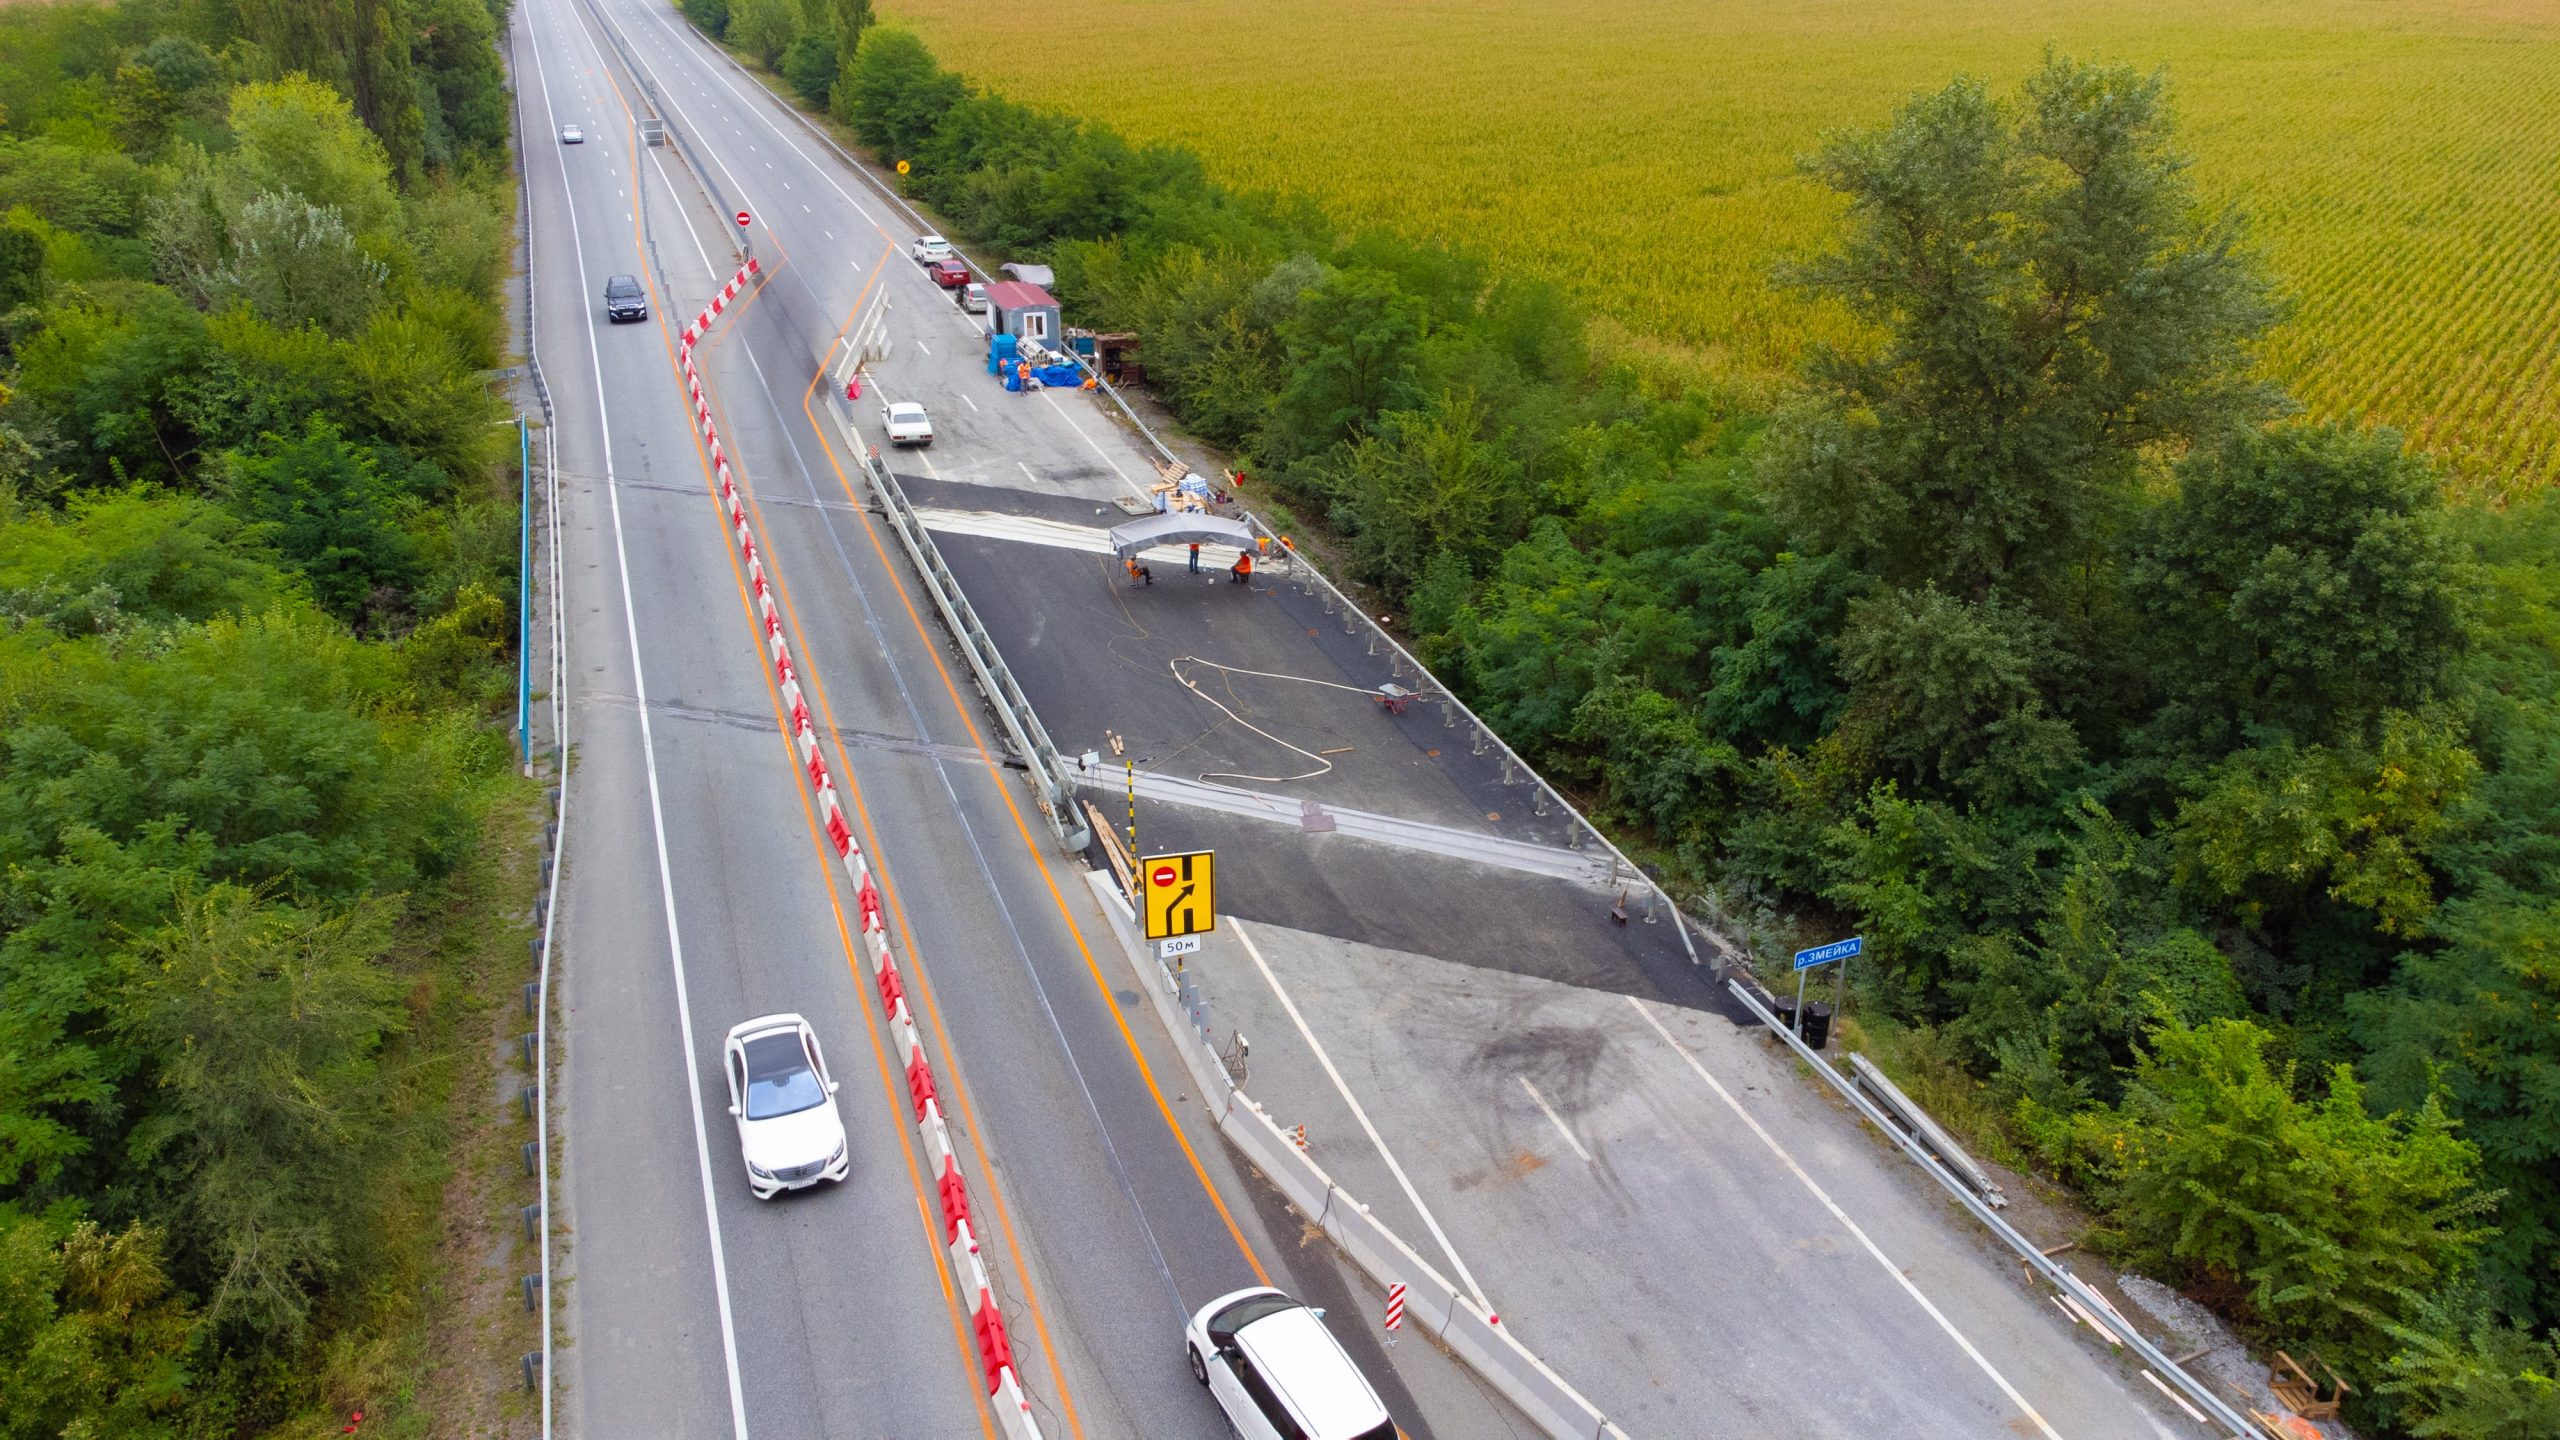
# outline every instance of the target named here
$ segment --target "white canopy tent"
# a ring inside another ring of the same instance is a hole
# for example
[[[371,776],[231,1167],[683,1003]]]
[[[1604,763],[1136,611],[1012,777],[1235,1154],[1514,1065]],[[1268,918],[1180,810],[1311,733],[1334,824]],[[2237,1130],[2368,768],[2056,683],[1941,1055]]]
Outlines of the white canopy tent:
[[[1179,511],[1142,518],[1115,527],[1108,533],[1115,555],[1125,560],[1159,545],[1215,544],[1248,551],[1255,546],[1255,533],[1243,522],[1204,513]]]

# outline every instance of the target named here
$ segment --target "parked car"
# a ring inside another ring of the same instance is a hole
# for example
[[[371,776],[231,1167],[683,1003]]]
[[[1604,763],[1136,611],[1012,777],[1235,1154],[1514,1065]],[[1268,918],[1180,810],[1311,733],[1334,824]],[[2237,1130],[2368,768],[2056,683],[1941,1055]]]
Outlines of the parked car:
[[[928,273],[937,284],[947,290],[956,290],[971,283],[971,276],[966,264],[954,258],[937,262],[928,267]]]
[[[911,256],[920,264],[929,265],[956,258],[956,253],[947,240],[937,234],[926,234],[919,237],[911,246]]]
[[[570,124],[563,127],[560,135],[561,143],[569,145],[583,144],[585,138],[582,127],[575,124]]]
[[[1249,1440],[1302,1437],[1306,1440],[1397,1440],[1398,1430],[1374,1390],[1321,1321],[1321,1314],[1275,1289],[1260,1287],[1231,1293],[1200,1308],[1186,1326],[1185,1349],[1194,1378],[1209,1388],[1239,1435]]]
[[[973,313],[985,313],[989,307],[986,284],[973,282],[960,287],[955,294],[956,301],[963,310]]]
[[[778,1013],[743,1022],[729,1030],[724,1045],[724,1069],[750,1187],[758,1199],[771,1199],[782,1191],[848,1178],[850,1167],[846,1132],[834,1097],[839,1087],[829,1073],[813,1029],[800,1014]]]
[[[929,446],[933,439],[933,430],[925,407],[917,402],[883,403],[880,418],[892,446],[912,445]]]
[[[629,274],[616,274],[609,277],[604,294],[604,300],[610,322],[645,321],[648,317],[646,291],[637,277]]]

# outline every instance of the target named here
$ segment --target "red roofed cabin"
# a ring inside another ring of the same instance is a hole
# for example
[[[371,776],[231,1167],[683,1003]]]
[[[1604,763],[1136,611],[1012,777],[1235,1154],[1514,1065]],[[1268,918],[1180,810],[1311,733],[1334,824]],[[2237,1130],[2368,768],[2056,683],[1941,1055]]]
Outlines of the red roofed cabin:
[[[1058,302],[1042,287],[1018,281],[1002,281],[987,285],[987,301],[996,332],[1036,341],[1051,349],[1059,348],[1064,340]]]

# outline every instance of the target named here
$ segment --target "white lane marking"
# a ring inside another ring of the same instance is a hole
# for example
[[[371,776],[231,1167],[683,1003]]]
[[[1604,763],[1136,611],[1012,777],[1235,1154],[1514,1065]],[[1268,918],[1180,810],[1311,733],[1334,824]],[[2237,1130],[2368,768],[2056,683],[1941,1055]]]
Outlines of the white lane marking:
[[[619,487],[613,469],[609,417],[592,306],[581,305],[598,408],[597,421],[603,441],[604,467],[633,672],[662,901],[676,992],[681,1046],[686,1071],[692,1123],[720,1325],[733,1437],[748,1440],[736,1335],[703,1111],[704,1100],[698,1064],[664,822],[663,808],[619,498]],[[572,229],[581,296],[593,293],[584,261],[582,232],[564,158],[560,160],[563,193]],[[558,131],[539,45],[534,47],[537,73],[552,131]]]
[[[2062,1439],[2042,1416],[1873,1241],[1720,1082],[1716,1080],[1639,999],[1627,995],[1628,1003],[1716,1094],[1888,1274],[1905,1291],[2048,1440]]]
[[[823,232],[832,242],[835,238],[831,230],[824,230]]]
[[[715,284],[724,278],[709,256],[702,242],[697,226],[689,220],[682,227],[692,240],[708,275]],[[662,159],[653,154],[651,158],[670,196],[681,196],[672,180],[665,173]],[[677,207],[679,213],[690,213],[678,198]]]
[[[751,103],[731,82],[722,68],[706,67],[711,78],[730,94],[744,109],[805,163],[810,164],[817,175],[868,222],[879,228],[879,221],[821,165],[800,149],[796,142],[759,107]],[[675,26],[658,7],[647,7],[662,33],[676,35]]]
[[[1228,923],[1337,1090],[1448,1258],[1480,1308],[1490,1311],[1494,1308],[1433,1215],[1347,1085],[1243,925],[1230,916]]]
[[[929,476],[938,482],[942,479],[931,458],[930,454],[919,449],[918,457],[924,465]]]
[[[930,356],[930,352],[920,340],[912,341],[912,342],[920,353]]]
[[[1026,463],[1017,461],[1017,465],[1022,471],[1028,480],[1035,484],[1037,483],[1037,477],[1029,469]]]
[[[1123,483],[1132,483],[1129,476],[1112,457],[1045,387],[1039,393],[1094,451]]]
[[[973,399],[963,392],[962,397],[965,403],[975,412],[980,410]]]
[[[1572,1134],[1553,1108],[1527,1077],[1523,1075],[1516,1077],[1524,1090],[1576,1154],[1587,1164],[1592,1163],[1592,1158],[1588,1152]]]

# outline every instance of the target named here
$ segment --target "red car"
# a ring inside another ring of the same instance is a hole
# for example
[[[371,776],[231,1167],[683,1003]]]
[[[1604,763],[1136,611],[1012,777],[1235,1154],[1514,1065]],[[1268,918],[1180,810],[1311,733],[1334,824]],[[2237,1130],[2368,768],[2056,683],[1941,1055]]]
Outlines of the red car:
[[[930,266],[928,272],[937,284],[947,290],[957,289],[970,283],[972,277],[968,268],[963,262],[954,259],[937,262]]]

